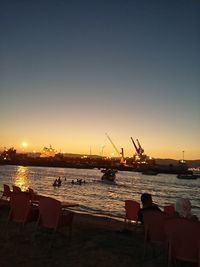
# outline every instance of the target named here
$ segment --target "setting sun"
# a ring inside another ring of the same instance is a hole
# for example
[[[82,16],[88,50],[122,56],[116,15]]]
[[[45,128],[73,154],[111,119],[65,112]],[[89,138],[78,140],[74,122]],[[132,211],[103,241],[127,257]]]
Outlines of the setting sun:
[[[29,145],[28,144],[25,140],[23,143],[22,141],[22,147],[25,148]]]

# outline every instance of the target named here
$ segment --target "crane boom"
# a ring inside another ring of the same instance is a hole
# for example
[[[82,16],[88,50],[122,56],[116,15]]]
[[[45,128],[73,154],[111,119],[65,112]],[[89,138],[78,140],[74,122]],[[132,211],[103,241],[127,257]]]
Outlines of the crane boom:
[[[137,153],[139,154],[139,149],[136,145],[132,137],[131,138],[132,142],[134,146]]]
[[[108,139],[117,153],[119,156],[120,154],[120,153],[115,145],[107,133],[105,133]]]
[[[144,149],[142,148],[138,139],[135,140],[137,141],[139,148],[139,152],[141,155],[144,151]]]

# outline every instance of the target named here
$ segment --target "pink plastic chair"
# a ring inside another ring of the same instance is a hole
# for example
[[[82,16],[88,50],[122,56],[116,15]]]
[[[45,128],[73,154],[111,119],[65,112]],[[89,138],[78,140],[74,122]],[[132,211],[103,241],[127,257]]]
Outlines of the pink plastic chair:
[[[24,224],[35,220],[37,219],[38,211],[33,208],[31,204],[30,199],[28,194],[23,192],[17,193],[12,192],[11,194],[10,201],[10,210],[8,219],[15,222]]]
[[[2,198],[4,198],[5,196],[6,200],[10,198],[11,194],[11,191],[9,185],[5,184],[3,185],[4,189],[1,199]]]
[[[16,193],[20,193],[21,192],[21,188],[17,186],[13,185],[12,184],[13,192]]]
[[[147,243],[152,243],[165,246],[166,244],[166,240],[164,228],[165,222],[168,217],[166,214],[160,211],[147,211],[143,212],[143,221],[145,233],[144,242],[144,252],[143,256],[145,256]]]
[[[165,224],[165,231],[169,249],[168,252],[168,266],[170,266],[172,260],[180,260],[188,262],[197,263],[199,267],[200,267],[200,224],[199,222],[195,222],[191,220],[182,218],[173,218],[168,220],[167,220]]]
[[[173,216],[175,211],[174,205],[166,205],[168,206],[164,206],[163,211],[166,215]]]
[[[135,221],[137,225],[138,219],[138,212],[140,208],[140,203],[136,202],[138,201],[130,200],[125,200],[125,213],[126,211],[125,218],[125,223],[131,223],[131,221]]]
[[[59,227],[64,226],[70,226],[72,225],[73,217],[74,213],[67,211],[63,211],[62,208],[61,202],[55,199],[49,197],[45,197],[43,196],[39,198],[39,215],[38,222],[37,224],[42,226],[46,228],[54,229],[56,231]]]

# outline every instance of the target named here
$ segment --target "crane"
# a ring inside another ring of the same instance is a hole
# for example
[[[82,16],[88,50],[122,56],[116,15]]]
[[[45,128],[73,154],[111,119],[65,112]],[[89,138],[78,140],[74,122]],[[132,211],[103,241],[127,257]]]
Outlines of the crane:
[[[140,152],[138,147],[136,145],[132,137],[131,138],[132,142],[134,146],[137,153],[138,155],[139,153]]]
[[[131,136],[131,139],[136,151],[139,156],[143,156],[141,155],[144,153],[144,149],[142,148],[138,139],[136,139],[137,145],[136,144]]]
[[[136,139],[136,140],[138,144],[139,150],[139,154],[140,154],[144,153],[144,149],[142,148],[138,139]]]
[[[118,155],[120,155],[120,153],[115,145],[107,133],[105,133],[108,139],[112,145]]]
[[[110,137],[107,133],[105,133],[108,139],[112,145],[118,155],[121,156],[120,164],[121,162],[122,164],[125,163],[124,154],[124,150],[125,149],[121,148],[121,154],[115,145]]]
[[[136,139],[136,142],[134,141],[132,137],[131,138],[131,139],[136,151],[135,155],[133,157],[134,162],[143,164],[148,164],[153,165],[155,164],[155,160],[145,154],[144,153],[144,149],[142,148],[140,143],[138,139]]]

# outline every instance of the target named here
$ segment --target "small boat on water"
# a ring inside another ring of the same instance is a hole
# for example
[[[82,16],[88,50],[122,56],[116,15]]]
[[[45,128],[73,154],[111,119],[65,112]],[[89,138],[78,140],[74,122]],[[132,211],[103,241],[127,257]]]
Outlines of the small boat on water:
[[[105,169],[107,170],[103,170],[100,172],[104,173],[101,178],[102,181],[111,182],[115,182],[117,170],[109,169]]]
[[[187,174],[188,173],[184,174],[178,174],[177,177],[179,179],[185,179],[192,180],[197,179],[197,176],[192,173],[190,174],[191,173]]]
[[[200,178],[200,171],[193,171],[193,174],[196,178]]]

